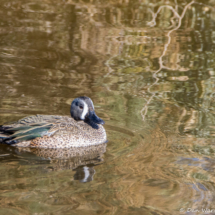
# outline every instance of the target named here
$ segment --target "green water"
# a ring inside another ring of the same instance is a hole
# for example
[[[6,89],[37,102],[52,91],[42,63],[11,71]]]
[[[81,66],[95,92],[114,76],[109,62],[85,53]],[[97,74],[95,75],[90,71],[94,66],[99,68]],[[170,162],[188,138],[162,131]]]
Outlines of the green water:
[[[36,0],[1,0],[0,9],[0,124],[34,114],[69,115],[71,101],[76,97],[85,95],[93,100],[97,115],[104,120],[109,142],[92,152],[55,152],[31,150],[22,150],[8,145],[0,145],[0,214],[123,214],[199,214],[203,214],[202,209],[215,209],[215,172],[215,9],[215,1],[177,1],[117,0],[113,1],[89,0]],[[58,154],[65,154],[65,159],[59,159]]]

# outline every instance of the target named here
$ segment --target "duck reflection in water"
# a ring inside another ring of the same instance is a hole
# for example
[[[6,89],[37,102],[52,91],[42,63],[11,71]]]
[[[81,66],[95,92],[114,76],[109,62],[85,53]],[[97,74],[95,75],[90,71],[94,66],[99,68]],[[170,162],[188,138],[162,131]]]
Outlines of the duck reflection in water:
[[[89,182],[93,180],[93,177],[95,173],[94,167],[93,167],[83,166],[85,167],[80,167],[75,170],[76,172],[74,176],[75,181],[76,180],[78,180],[82,183],[84,183]]]
[[[93,177],[96,172],[94,169],[95,166],[100,165],[104,162],[103,155],[106,151],[106,143],[102,144],[84,147],[72,147],[68,149],[54,149],[32,148],[26,148],[20,147],[16,148],[16,153],[19,153],[19,157],[29,152],[31,156],[35,154],[38,159],[38,157],[49,161],[50,163],[49,171],[60,171],[70,169],[76,172],[74,175],[74,180],[78,180],[83,183],[92,181]],[[13,146],[9,148],[14,148]]]

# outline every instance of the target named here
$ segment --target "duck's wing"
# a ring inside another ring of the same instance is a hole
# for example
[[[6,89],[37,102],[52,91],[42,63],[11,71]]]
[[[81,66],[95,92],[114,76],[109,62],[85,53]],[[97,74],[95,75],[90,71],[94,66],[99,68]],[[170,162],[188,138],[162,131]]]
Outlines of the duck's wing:
[[[35,124],[37,125],[31,124],[33,125],[29,124],[28,126],[16,127],[15,128],[11,127],[0,127],[0,142],[8,144],[14,144],[23,141],[32,140],[30,139],[35,139],[36,137],[40,137],[44,135],[48,134],[48,132],[53,125],[52,123],[42,123],[40,124]]]
[[[26,117],[12,124],[2,125],[0,128],[0,142],[8,144],[14,144],[23,141],[31,140],[36,138],[37,137],[41,137],[45,135],[49,135],[49,136],[57,131],[58,126],[55,125],[60,123],[62,123],[61,116],[45,115],[36,115],[34,116]]]

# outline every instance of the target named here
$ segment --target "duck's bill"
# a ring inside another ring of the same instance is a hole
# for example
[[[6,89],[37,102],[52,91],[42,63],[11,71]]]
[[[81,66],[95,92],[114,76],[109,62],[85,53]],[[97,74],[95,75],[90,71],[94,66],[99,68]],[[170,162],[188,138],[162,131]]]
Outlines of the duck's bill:
[[[92,111],[94,112],[90,112],[87,118],[89,121],[97,124],[102,124],[102,125],[106,123],[94,113],[96,112]]]

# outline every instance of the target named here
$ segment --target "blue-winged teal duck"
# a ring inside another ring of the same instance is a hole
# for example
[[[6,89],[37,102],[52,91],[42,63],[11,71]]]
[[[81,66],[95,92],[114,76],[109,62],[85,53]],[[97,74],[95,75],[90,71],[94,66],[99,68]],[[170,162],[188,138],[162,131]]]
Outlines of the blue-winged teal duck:
[[[0,142],[21,147],[48,148],[59,148],[80,147],[93,145],[100,144],[106,142],[106,133],[104,127],[103,128],[104,121],[95,114],[94,107],[93,103],[91,99],[87,97],[80,97],[73,100],[70,111],[72,117],[66,116],[44,115],[37,115],[26,117],[12,124],[5,124],[0,127]]]

